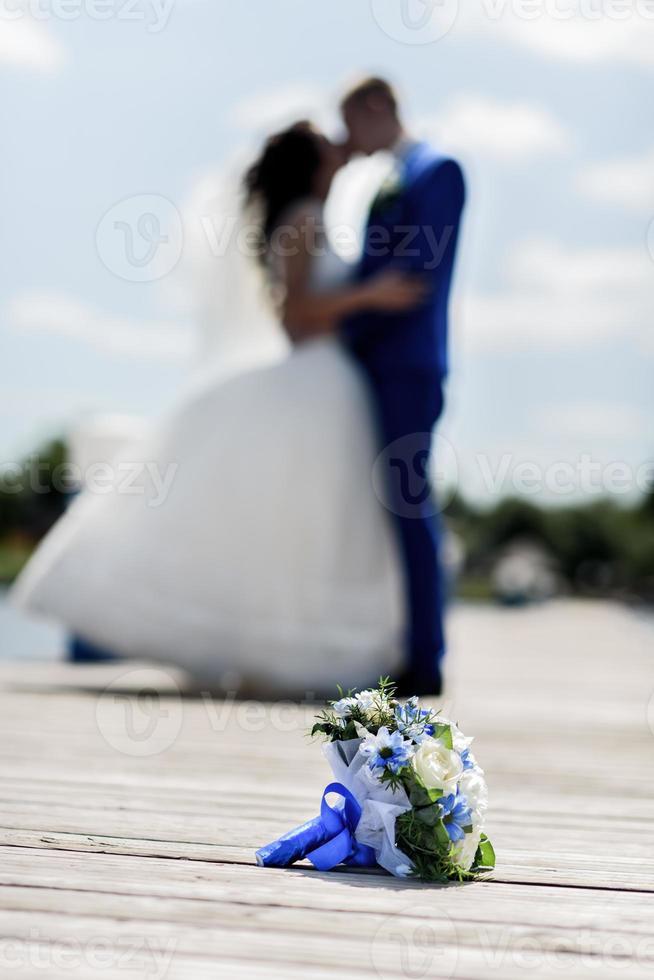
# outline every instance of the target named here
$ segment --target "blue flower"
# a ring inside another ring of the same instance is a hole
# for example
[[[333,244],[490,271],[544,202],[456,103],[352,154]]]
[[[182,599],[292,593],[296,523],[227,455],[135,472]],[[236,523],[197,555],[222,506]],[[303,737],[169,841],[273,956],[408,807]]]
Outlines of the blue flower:
[[[475,769],[475,762],[471,755],[469,748],[466,748],[460,753],[464,771],[466,770]]]
[[[434,730],[433,725],[426,723],[431,712],[420,709],[417,697],[412,697],[403,705],[396,706],[395,717],[398,731],[407,737],[412,739],[419,744],[425,738],[432,735]]]
[[[441,817],[451,841],[455,843],[465,838],[464,827],[470,827],[472,823],[472,813],[468,805],[467,798],[457,790],[457,793],[442,797],[437,801],[441,809]]]
[[[376,735],[369,735],[362,743],[360,749],[363,755],[368,756],[368,764],[372,770],[386,769],[395,774],[408,763],[412,754],[412,747],[410,742],[403,738],[400,732],[390,733],[387,727],[381,727]]]

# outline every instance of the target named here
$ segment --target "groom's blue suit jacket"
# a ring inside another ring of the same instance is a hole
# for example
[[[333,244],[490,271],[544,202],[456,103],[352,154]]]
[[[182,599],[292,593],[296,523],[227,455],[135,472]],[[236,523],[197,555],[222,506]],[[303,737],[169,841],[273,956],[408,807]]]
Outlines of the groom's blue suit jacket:
[[[363,255],[358,270],[358,278],[365,279],[389,265],[426,277],[430,287],[428,298],[415,310],[399,313],[364,312],[348,318],[343,325],[344,336],[356,355],[375,373],[403,369],[421,369],[443,377],[447,374],[448,301],[461,215],[465,197],[463,173],[457,162],[439,154],[425,142],[411,146],[393,176],[385,183],[372,206],[365,235]]]

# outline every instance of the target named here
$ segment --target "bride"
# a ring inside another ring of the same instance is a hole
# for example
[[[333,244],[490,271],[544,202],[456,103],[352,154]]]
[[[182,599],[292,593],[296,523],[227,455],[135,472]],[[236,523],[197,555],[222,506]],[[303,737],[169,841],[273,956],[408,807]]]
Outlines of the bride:
[[[14,597],[23,607],[57,619],[86,640],[120,656],[174,663],[188,669],[198,681],[267,694],[330,693],[336,686],[368,686],[382,674],[397,674],[402,668],[402,589],[390,522],[371,485],[376,452],[372,417],[365,384],[337,337],[341,318],[361,309],[403,310],[419,303],[422,287],[397,272],[386,272],[359,285],[350,281],[349,266],[328,246],[322,211],[334,176],[345,161],[345,152],[306,122],[271,137],[245,179],[248,205],[257,216],[262,258],[279,318],[292,344],[288,355],[278,363],[203,382],[140,445],[125,448],[117,462],[136,459],[175,472],[164,500],[150,481],[151,465],[143,466],[140,482],[128,492],[83,493],[43,541],[14,588]]]

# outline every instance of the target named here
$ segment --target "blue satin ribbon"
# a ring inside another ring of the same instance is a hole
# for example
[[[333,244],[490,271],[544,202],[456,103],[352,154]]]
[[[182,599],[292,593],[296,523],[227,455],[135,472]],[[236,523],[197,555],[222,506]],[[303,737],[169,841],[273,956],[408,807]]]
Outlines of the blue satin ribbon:
[[[257,864],[266,867],[288,867],[296,861],[306,858],[320,871],[327,871],[342,863],[352,866],[374,867],[376,863],[374,850],[367,845],[361,844],[353,837],[361,816],[361,807],[352,793],[340,782],[329,783],[323,793],[319,816],[282,836],[272,843],[256,851]],[[341,797],[333,807],[327,802],[327,796],[332,793]]]

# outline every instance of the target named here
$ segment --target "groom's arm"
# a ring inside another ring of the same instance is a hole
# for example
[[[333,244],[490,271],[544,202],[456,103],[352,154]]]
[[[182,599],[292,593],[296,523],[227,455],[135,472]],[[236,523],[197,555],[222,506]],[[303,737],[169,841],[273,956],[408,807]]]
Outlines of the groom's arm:
[[[439,161],[423,173],[409,192],[409,205],[404,223],[397,228],[399,240],[389,258],[388,266],[398,268],[427,278],[434,290],[438,288],[445,272],[445,293],[447,289],[456,248],[461,215],[465,200],[465,183],[461,168],[456,161],[449,159]],[[400,315],[381,312],[366,313],[347,318],[343,325],[343,333],[352,341],[369,339],[377,334],[381,335],[392,329],[401,329],[414,311]]]
[[[403,244],[399,248],[397,258],[406,269],[428,277],[435,285],[440,280],[444,265],[451,265],[455,253],[462,210],[465,202],[465,185],[462,170],[456,161],[449,159],[438,163],[424,172],[410,192],[409,220]]]

